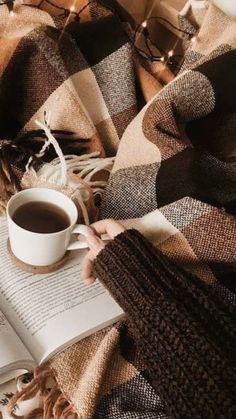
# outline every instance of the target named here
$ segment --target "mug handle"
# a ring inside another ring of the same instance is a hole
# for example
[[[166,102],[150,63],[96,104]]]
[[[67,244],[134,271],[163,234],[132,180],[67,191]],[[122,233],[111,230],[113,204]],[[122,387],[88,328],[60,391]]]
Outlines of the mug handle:
[[[92,231],[90,227],[82,224],[76,224],[72,232],[72,234],[81,234],[87,237]],[[67,250],[73,250],[84,249],[89,247],[87,243],[87,242],[80,241],[77,241],[70,243],[67,248]],[[103,240],[109,240],[109,236],[105,234],[101,236],[102,241]]]

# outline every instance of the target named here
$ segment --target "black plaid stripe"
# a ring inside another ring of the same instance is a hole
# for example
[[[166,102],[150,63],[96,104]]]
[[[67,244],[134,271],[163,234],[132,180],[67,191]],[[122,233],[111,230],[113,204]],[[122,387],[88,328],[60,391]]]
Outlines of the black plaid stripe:
[[[236,83],[235,71],[236,63],[236,50],[231,50],[220,55],[198,66],[196,69],[198,71],[206,76],[211,84],[214,90],[216,99],[216,109],[227,111],[225,110],[236,112],[236,95],[235,97]]]
[[[111,15],[94,22],[88,22],[80,24],[73,22],[68,25],[67,31],[75,41],[78,47],[86,59],[90,66],[93,66],[100,62],[105,58],[116,51],[128,42],[128,38],[116,17]]]
[[[124,219],[140,217],[157,208],[155,188],[155,182],[156,174],[159,168],[159,163],[154,163],[154,164],[132,167],[125,169],[121,169],[114,173],[110,177],[109,184],[103,198],[101,214],[103,218],[107,218]]]
[[[137,113],[136,102],[135,80],[132,61],[132,52],[126,35],[118,19],[111,14],[99,19],[95,22],[80,24],[76,21],[69,24],[62,36],[60,30],[50,26],[41,26],[23,37],[19,43],[1,79],[0,102],[0,136],[7,138],[14,137],[38,111],[52,94],[69,79],[69,77],[87,69],[94,72],[100,90],[107,107],[109,114],[104,116],[104,120],[111,115],[119,115],[119,121],[115,117],[113,124],[117,131],[119,138],[131,120]],[[88,94],[93,94],[93,91],[88,91]]]
[[[151,386],[141,374],[140,374],[127,382],[113,389],[109,395],[103,396],[98,405],[93,419],[147,419],[168,419],[169,417],[166,412],[164,404]]]
[[[158,207],[161,207],[188,196],[192,197],[214,206],[224,207],[233,214],[236,214],[236,172],[234,163],[230,164],[224,163],[210,155],[209,153],[196,149],[187,148],[187,149],[166,160],[163,161],[157,175],[156,182],[156,190]]]
[[[0,100],[0,135],[2,138],[15,136],[18,131],[23,127],[57,88],[62,85],[72,72],[83,70],[86,66],[85,60],[78,54],[69,37],[64,37],[58,49],[58,37],[61,32],[53,28],[46,27],[45,31],[41,29],[34,30],[23,38],[18,45],[1,79]],[[76,55],[76,65],[66,66],[68,59],[63,60],[62,55],[66,50],[68,54]]]

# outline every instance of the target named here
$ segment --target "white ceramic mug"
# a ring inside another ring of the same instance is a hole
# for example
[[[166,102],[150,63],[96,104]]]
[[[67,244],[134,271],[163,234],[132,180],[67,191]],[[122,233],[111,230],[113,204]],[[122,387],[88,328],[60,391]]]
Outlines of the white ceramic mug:
[[[10,243],[12,252],[17,258],[25,263],[36,266],[46,266],[54,264],[62,258],[67,250],[81,249],[88,247],[86,242],[76,241],[70,244],[72,233],[80,233],[87,236],[89,232],[89,227],[76,224],[78,216],[78,212],[76,206],[71,199],[62,193],[52,189],[42,188],[30,188],[17,193],[9,200],[7,207],[7,217]],[[61,231],[53,233],[37,233],[26,230],[15,223],[12,218],[17,209],[24,204],[35,201],[55,204],[64,210],[68,216],[71,224],[65,229]]]

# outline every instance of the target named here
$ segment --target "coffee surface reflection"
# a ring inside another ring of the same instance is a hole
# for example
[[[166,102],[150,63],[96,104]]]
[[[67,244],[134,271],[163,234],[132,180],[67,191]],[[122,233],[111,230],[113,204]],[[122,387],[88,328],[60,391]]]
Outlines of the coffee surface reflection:
[[[69,227],[70,223],[70,219],[64,210],[55,204],[37,201],[33,201],[24,204],[16,209],[12,217],[13,221],[18,225],[24,229],[32,232],[46,234],[58,232],[64,230]]]

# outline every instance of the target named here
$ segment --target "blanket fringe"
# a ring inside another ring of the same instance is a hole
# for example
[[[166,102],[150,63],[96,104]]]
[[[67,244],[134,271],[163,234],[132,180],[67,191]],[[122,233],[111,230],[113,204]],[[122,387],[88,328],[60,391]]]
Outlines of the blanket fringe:
[[[99,152],[93,152],[89,154],[83,154],[79,156],[75,155],[64,155],[55,137],[53,136],[49,126],[50,124],[50,117],[44,124],[36,120],[37,125],[44,131],[47,139],[36,157],[42,158],[49,144],[53,146],[58,157],[40,167],[40,169],[36,172],[33,166],[34,158],[30,156],[25,168],[25,172],[21,181],[22,188],[29,187],[37,187],[37,186],[53,188],[67,194],[77,205],[79,212],[79,219],[83,221],[87,225],[96,220],[97,210],[95,203],[95,195],[99,194],[101,196],[107,183],[107,179],[113,167],[114,162],[114,158],[101,158]]]
[[[106,158],[101,158],[99,152],[93,152],[88,154],[76,155],[72,154],[64,155],[59,143],[55,137],[55,132],[50,129],[50,114],[44,122],[35,121],[40,128],[40,132],[44,132],[44,143],[37,154],[27,153],[28,159],[25,167],[25,171],[17,174],[17,169],[11,165],[13,149],[16,154],[21,150],[18,145],[12,144],[9,140],[1,141],[0,146],[0,213],[5,213],[6,204],[10,197],[19,190],[30,187],[47,187],[60,190],[72,198],[77,205],[79,212],[79,218],[87,225],[96,220],[98,210],[94,202],[100,202],[101,196],[106,186],[108,177],[113,167],[114,161],[114,157]],[[45,163],[36,171],[34,167],[34,163],[41,161],[50,145],[53,146],[54,150],[58,157],[54,159],[49,163]],[[22,151],[22,155],[27,154]]]
[[[50,187],[61,191],[69,196],[77,204],[81,221],[83,219],[85,224],[89,225],[91,221],[96,221],[97,209],[95,205],[95,199],[99,194],[100,198],[107,184],[107,179],[113,167],[114,162],[114,158],[101,158],[98,151],[89,154],[85,154],[80,156],[72,155],[67,155],[53,160],[49,163],[46,163],[36,172],[32,166],[27,168],[21,182],[22,187]],[[63,165],[60,161],[63,160]],[[64,179],[62,183],[62,178]]]
[[[19,391],[13,396],[8,405],[8,412],[12,418],[17,419],[79,419],[79,417],[75,410],[74,406],[70,402],[62,393],[57,383],[53,373],[48,364],[44,364],[36,368],[34,372],[34,377],[32,381],[20,391]],[[31,399],[38,394],[42,397],[40,401],[41,407],[34,409],[26,415],[18,415],[15,408],[18,403]]]
[[[10,146],[8,142],[6,143],[0,144],[0,213],[4,213],[6,208],[6,203],[12,194],[19,190],[20,183],[15,174],[11,163],[9,157],[10,150]]]
[[[59,397],[57,399],[54,405],[53,410],[53,417],[60,418],[64,411],[68,406],[68,402],[67,400],[62,393],[61,393]]]
[[[44,398],[44,419],[51,419],[53,416],[54,418],[53,409],[55,404],[57,400],[61,395],[61,391],[59,389],[57,385],[55,385],[51,390],[48,395]]]
[[[37,408],[35,409],[28,414],[24,416],[24,419],[42,419],[44,418],[43,409],[41,408]]]

